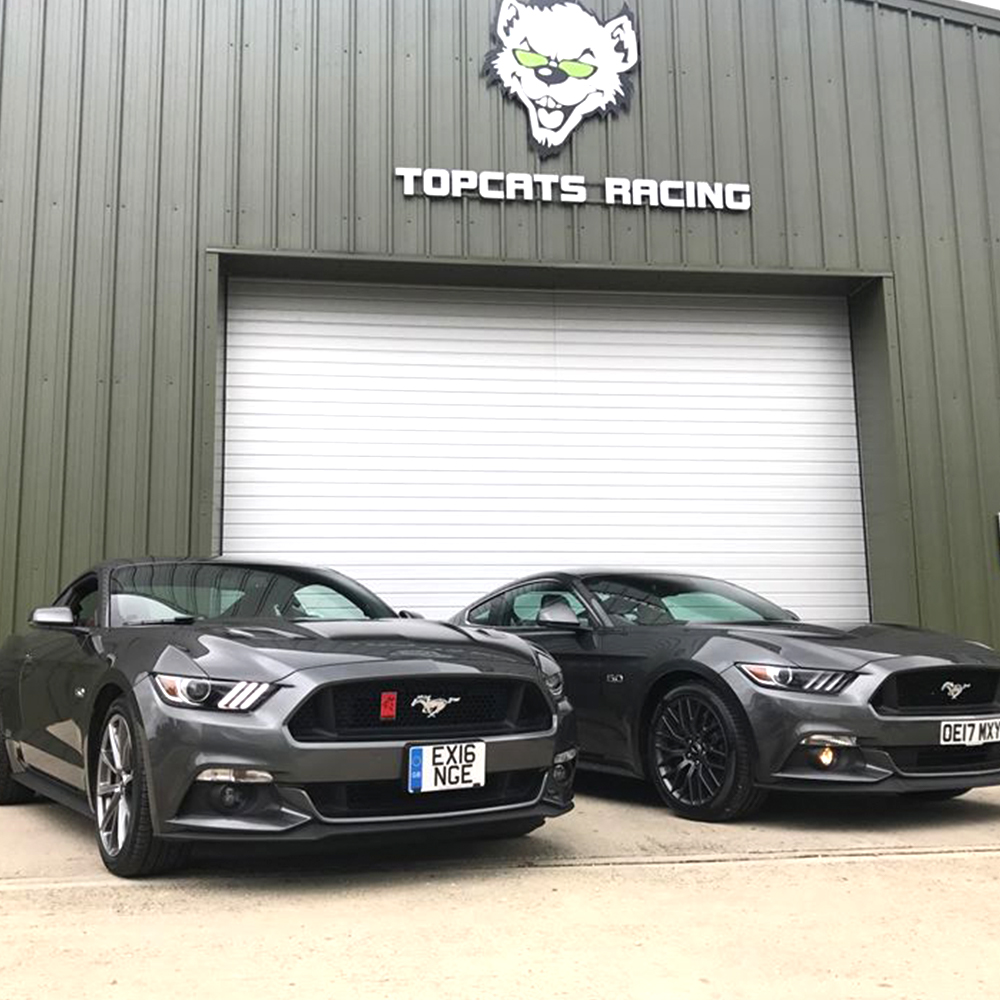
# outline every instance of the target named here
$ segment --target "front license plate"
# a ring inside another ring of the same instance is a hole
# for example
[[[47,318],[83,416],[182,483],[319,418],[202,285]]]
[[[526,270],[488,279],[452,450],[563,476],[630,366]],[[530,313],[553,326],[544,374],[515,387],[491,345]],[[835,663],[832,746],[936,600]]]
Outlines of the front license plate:
[[[949,721],[941,723],[940,738],[940,745],[977,747],[989,744],[1000,743],[1000,718],[992,718],[973,721]]]
[[[408,783],[409,793],[423,793],[484,787],[486,780],[486,744],[482,742],[410,746],[409,751]]]

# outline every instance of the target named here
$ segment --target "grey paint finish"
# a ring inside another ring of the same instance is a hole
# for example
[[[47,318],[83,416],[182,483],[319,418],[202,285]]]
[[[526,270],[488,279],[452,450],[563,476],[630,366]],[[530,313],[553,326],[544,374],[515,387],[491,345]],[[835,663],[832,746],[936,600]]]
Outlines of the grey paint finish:
[[[71,0],[0,1],[0,450],[0,625],[5,629],[80,567],[109,553],[209,551],[211,544],[218,331],[217,286],[205,248],[394,256],[449,261],[609,265],[647,268],[654,288],[661,270],[892,272],[903,434],[890,435],[907,452],[871,459],[907,470],[918,603],[900,605],[908,619],[1000,642],[1000,565],[992,516],[1000,507],[1000,192],[1000,123],[991,107],[1000,86],[1000,21],[974,9],[913,0],[635,0],[644,55],[631,114],[583,126],[555,164],[563,172],[752,180],[757,201],[748,217],[620,208],[406,201],[390,176],[397,163],[533,170],[523,111],[479,78],[494,6],[486,0]],[[615,0],[602,0],[602,14],[617,13]]]

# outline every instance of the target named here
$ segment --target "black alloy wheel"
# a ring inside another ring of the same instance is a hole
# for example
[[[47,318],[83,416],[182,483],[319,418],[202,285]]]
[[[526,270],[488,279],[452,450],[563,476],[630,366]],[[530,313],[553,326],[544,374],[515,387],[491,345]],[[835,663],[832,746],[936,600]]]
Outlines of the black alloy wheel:
[[[668,691],[654,709],[649,728],[647,754],[648,773],[664,802],[679,815],[690,819],[719,822],[745,817],[761,805],[767,793],[754,787],[753,775],[754,751],[748,725],[739,712],[706,683],[688,682]]]

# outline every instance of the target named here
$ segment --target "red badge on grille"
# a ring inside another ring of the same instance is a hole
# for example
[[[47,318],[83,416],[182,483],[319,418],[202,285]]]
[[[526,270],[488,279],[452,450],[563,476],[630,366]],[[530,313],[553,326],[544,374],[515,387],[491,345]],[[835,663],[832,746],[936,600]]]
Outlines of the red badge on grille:
[[[392,721],[396,719],[397,707],[397,692],[393,691],[385,691],[381,693],[380,712],[380,717],[381,721]]]

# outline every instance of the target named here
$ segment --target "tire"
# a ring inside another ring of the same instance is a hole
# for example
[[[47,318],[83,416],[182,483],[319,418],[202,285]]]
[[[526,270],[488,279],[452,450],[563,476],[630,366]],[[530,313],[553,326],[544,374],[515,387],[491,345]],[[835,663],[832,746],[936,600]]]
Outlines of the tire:
[[[189,846],[162,840],[153,833],[146,768],[138,737],[139,722],[128,698],[121,697],[110,706],[101,727],[98,746],[98,763],[94,779],[94,793],[98,847],[105,866],[112,874],[124,878],[140,878],[163,874],[179,868],[188,858]]]
[[[937,802],[943,802],[952,800],[968,794],[973,789],[969,788],[960,788],[958,789],[919,791],[903,793],[904,797],[911,800],[926,802],[930,803]]]
[[[7,750],[5,741],[2,736],[3,731],[2,718],[0,716],[0,806],[17,805],[29,802],[34,796],[33,792],[17,782],[13,775],[13,770]]]
[[[705,822],[724,822],[747,818],[763,804],[767,793],[753,785],[756,756],[749,725],[742,713],[711,687],[701,682],[685,682],[666,692],[654,708],[648,729],[646,753],[647,773],[665,804],[680,817]]]

